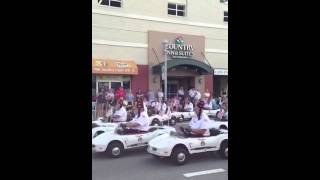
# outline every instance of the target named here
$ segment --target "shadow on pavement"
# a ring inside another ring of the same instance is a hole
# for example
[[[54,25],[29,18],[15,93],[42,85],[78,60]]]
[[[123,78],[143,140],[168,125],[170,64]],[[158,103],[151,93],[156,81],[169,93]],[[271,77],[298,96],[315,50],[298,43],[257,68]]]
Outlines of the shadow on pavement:
[[[192,165],[196,164],[200,164],[206,162],[226,162],[229,160],[223,159],[217,154],[212,152],[207,152],[209,153],[203,153],[191,155],[189,161],[183,166],[187,166],[188,164]],[[170,158],[163,158],[155,157],[150,154],[148,154],[149,156],[144,159],[144,163],[147,163],[151,165],[163,166],[166,167],[169,165],[173,167],[183,167],[181,166],[177,166],[173,163],[171,162]]]
[[[136,155],[140,156],[146,154],[147,154],[147,152],[146,148],[139,148],[135,149],[125,150],[120,158],[124,158],[134,156],[138,156]],[[92,152],[92,159],[116,159],[118,158],[113,158],[109,157],[107,153],[106,152],[102,153],[100,153]]]

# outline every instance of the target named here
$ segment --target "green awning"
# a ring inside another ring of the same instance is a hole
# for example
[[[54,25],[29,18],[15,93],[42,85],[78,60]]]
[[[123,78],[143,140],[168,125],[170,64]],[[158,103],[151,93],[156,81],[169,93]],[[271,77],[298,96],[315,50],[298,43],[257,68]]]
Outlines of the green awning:
[[[200,75],[213,74],[214,72],[214,70],[209,65],[204,63],[204,62],[193,59],[179,58],[174,58],[176,59],[171,59],[167,61],[167,69],[170,69],[174,67],[181,66],[185,66],[195,68],[199,70],[200,71],[198,71]],[[158,74],[161,73],[161,68],[163,64],[164,66],[164,62],[162,62],[157,65],[153,66],[152,69],[154,74]]]

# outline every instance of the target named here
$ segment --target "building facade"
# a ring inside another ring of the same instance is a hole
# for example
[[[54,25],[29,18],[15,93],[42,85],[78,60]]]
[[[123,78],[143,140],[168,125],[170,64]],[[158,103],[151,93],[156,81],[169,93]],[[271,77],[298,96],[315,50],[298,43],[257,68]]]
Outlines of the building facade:
[[[104,86],[111,88],[115,88],[122,86],[135,92],[140,88],[144,92],[151,90],[157,90],[163,88],[162,73],[166,53],[168,61],[168,91],[169,95],[174,94],[178,88],[182,86],[186,89],[193,86],[203,92],[207,89],[215,96],[219,96],[222,90],[228,91],[228,10],[227,1],[217,0],[108,0],[92,0],[92,91],[93,97]]]

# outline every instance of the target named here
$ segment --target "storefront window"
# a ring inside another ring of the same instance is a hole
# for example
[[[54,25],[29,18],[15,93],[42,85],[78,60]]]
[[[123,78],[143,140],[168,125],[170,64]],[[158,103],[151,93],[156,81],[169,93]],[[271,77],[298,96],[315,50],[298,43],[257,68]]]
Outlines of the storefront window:
[[[130,81],[123,81],[123,88],[126,90],[131,89],[131,85]]]
[[[114,90],[116,90],[121,86],[121,82],[111,82],[111,88]]]
[[[98,92],[101,92],[102,90],[102,89],[110,87],[109,86],[109,82],[108,82],[102,81],[104,82],[98,82]]]

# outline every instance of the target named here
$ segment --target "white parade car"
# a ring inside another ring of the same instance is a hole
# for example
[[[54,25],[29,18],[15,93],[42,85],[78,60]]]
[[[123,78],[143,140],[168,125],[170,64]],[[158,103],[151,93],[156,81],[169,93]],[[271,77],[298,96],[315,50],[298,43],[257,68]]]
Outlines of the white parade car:
[[[217,129],[221,129],[228,130],[228,121],[216,120],[210,120],[210,124],[209,126],[210,130],[212,128]]]
[[[104,123],[103,118],[99,117],[101,118],[96,119],[98,120],[92,121],[92,128],[94,128],[100,126],[102,126],[108,123],[106,122],[105,121]]]
[[[164,134],[153,139],[149,142],[147,151],[151,154],[156,157],[165,157],[169,158],[176,164],[181,165],[186,163],[189,158],[191,154],[202,153],[211,151],[213,152],[217,151],[224,158],[228,158],[228,131],[226,130],[210,129],[210,137],[188,137],[184,134],[180,134],[175,132],[168,134]]]
[[[195,116],[195,112],[193,111],[191,112],[172,112],[171,114],[171,118],[177,121],[181,122],[187,120],[191,120],[192,117]],[[215,117],[218,111],[219,113],[220,109],[216,109],[218,110],[203,110],[203,112],[207,114],[210,117]]]
[[[172,112],[171,114],[171,118],[176,120],[177,121],[181,122],[185,120],[190,120],[194,115],[195,117],[195,112],[193,111],[191,112]]]
[[[210,117],[215,117],[220,110],[221,109],[218,109],[214,110],[203,110],[204,114],[205,113]]]
[[[92,138],[94,138],[96,136],[105,132],[114,132],[119,125],[119,123],[106,123],[100,126],[94,127],[92,130]]]
[[[123,152],[123,150],[136,148],[141,147],[146,147],[151,139],[163,134],[170,134],[170,132],[175,132],[175,128],[167,126],[151,126],[148,132],[144,133],[125,134],[121,133],[120,133],[117,128],[114,132],[105,132],[100,134],[96,136],[92,139],[92,150],[95,152],[106,152],[112,157],[116,158],[121,156]]]
[[[175,125],[176,123],[176,119],[170,117],[173,117],[171,116],[166,115],[160,116],[159,114],[156,114],[149,116],[149,125],[153,126],[168,125]]]
[[[119,123],[104,122],[102,118],[98,118],[98,120],[92,122],[92,138],[98,134],[100,134],[104,132],[112,132],[118,127]]]

